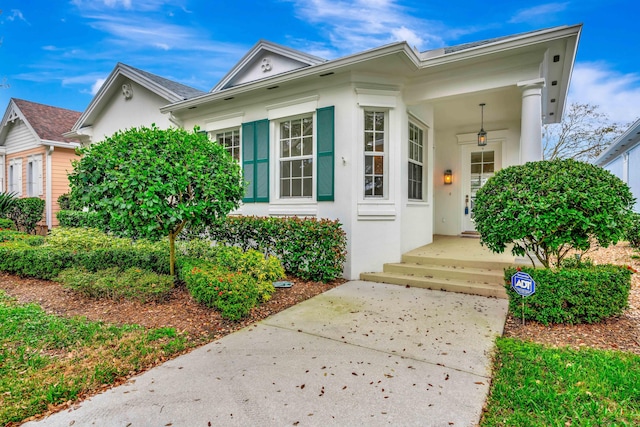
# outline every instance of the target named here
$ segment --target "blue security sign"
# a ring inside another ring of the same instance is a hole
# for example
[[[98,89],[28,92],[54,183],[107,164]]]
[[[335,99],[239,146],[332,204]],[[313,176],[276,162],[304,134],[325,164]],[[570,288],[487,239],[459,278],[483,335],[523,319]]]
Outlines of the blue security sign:
[[[535,293],[535,282],[529,274],[519,271],[511,277],[511,286],[515,292],[524,297],[530,296]]]

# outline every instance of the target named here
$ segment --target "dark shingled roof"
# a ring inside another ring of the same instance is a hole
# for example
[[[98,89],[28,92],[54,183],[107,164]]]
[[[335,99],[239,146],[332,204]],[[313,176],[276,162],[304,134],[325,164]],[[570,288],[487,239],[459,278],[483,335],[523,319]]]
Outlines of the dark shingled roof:
[[[171,91],[181,97],[185,100],[206,94],[207,92],[202,91],[180,83],[173,81],[151,73],[131,66],[126,64],[120,63],[124,66],[136,71],[138,73]]]
[[[37,103],[19,99],[12,98],[12,99],[41,140],[45,140],[61,142],[77,142],[77,139],[71,139],[63,137],[62,134],[69,131],[81,115],[80,112],[70,110]]]

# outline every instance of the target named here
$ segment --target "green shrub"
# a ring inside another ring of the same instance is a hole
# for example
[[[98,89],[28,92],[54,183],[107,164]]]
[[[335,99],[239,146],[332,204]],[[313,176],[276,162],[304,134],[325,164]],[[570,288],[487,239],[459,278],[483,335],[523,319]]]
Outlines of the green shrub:
[[[56,215],[60,226],[69,227],[105,228],[101,226],[103,220],[100,217],[96,212],[89,212],[74,210],[59,210]]]
[[[101,269],[112,267],[118,267],[123,269],[132,268],[140,268],[150,270],[160,274],[169,274],[169,255],[166,249],[156,249],[134,246],[129,247],[101,248],[84,252],[76,252],[74,256],[76,265],[82,266],[91,271],[97,271]]]
[[[122,269],[117,267],[113,267],[106,269],[102,269],[92,273],[84,268],[72,268],[64,270],[56,278],[66,287],[87,296],[94,298],[107,298],[117,300],[136,300],[144,303],[152,301],[159,302],[167,299],[173,287],[173,277],[168,275],[160,275],[150,271],[137,268]]]
[[[0,231],[5,230],[17,230],[15,223],[11,219],[7,218],[1,218],[0,216]]]
[[[180,277],[185,283],[188,290],[195,300],[208,307],[219,310],[223,318],[231,320],[238,320],[247,315],[252,308],[256,306],[261,298],[260,291],[256,279],[247,274],[231,272],[208,261],[202,260],[184,259],[179,262],[179,271]]]
[[[9,213],[13,208],[17,199],[16,193],[12,192],[4,192],[0,194],[0,218],[4,218],[8,216]]]
[[[37,235],[31,235],[24,232],[17,231],[10,229],[0,229],[0,243],[7,242],[20,242],[25,244],[28,246],[41,246],[44,242],[44,237]]]
[[[213,245],[210,241],[201,239],[194,239],[183,244],[183,251],[186,256],[211,261],[217,265],[225,268],[231,271],[235,271],[251,275],[260,282],[271,282],[276,281],[285,277],[285,272],[279,259],[271,255],[265,257],[262,253],[252,249],[244,251],[239,247],[231,246]]]
[[[548,269],[520,268],[524,272],[529,273],[536,283],[535,294],[524,298],[524,318],[530,320],[534,320],[546,325],[550,323],[558,324],[563,323],[573,324],[586,323],[595,323],[609,317],[621,314],[628,305],[628,298],[631,285],[631,269],[625,267],[610,265],[593,265],[589,262],[583,262],[574,268]],[[522,317],[522,308],[523,298],[510,287],[511,276],[517,272],[516,268],[507,268],[505,272],[506,287],[509,298],[509,307],[512,314],[517,317]]]
[[[245,250],[254,249],[260,252],[278,257],[287,273],[305,280],[329,281],[341,276],[344,262],[346,257],[346,236],[339,222],[325,219],[305,218],[257,217],[236,216],[227,218],[217,226],[210,229],[209,233],[211,238],[221,244],[240,247]]]
[[[35,197],[26,198],[16,199],[12,208],[8,213],[8,217],[13,220],[19,229],[22,229],[29,233],[34,233],[37,223],[43,219],[43,216],[45,204],[45,200]]]
[[[627,228],[625,234],[625,238],[630,244],[633,248],[640,249],[640,213],[633,213],[632,218],[631,224]]]
[[[32,277],[44,279],[53,279],[64,269],[71,267],[74,263],[74,254],[70,251],[62,249],[56,249],[44,246],[31,247],[22,242],[13,242],[0,244],[0,270],[26,277]]]
[[[503,252],[511,243],[513,255],[528,256],[533,264],[535,257],[546,268],[558,266],[571,249],[587,251],[593,241],[604,248],[622,239],[630,221],[630,215],[634,200],[629,187],[621,180],[609,172],[597,166],[569,159],[561,160],[531,162],[521,165],[504,168],[497,172],[477,193],[473,212],[477,230],[481,235],[481,243],[494,252]]]
[[[71,195],[70,193],[65,193],[60,195],[57,199],[59,210],[77,210],[72,208],[72,204]]]
[[[128,248],[135,247],[144,250],[148,249],[152,250],[159,249],[167,250],[168,246],[166,241],[156,242],[152,242],[143,239],[139,240],[132,240],[128,238],[124,238],[111,236],[95,228],[82,228],[58,227],[50,231],[46,241],[48,246],[63,248],[75,251],[88,251],[96,249],[113,248]]]

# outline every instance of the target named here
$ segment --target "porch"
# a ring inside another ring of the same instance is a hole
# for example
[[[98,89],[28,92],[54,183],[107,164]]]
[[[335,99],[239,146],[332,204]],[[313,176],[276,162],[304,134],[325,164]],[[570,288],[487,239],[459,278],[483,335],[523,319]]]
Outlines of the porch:
[[[434,235],[433,243],[415,249],[403,254],[401,262],[384,264],[382,272],[374,273],[361,273],[361,280],[416,287],[477,295],[500,298],[508,298],[504,286],[504,268],[511,266],[528,264],[526,259],[512,256],[508,248],[503,254],[496,254],[481,245],[478,238],[470,237]]]

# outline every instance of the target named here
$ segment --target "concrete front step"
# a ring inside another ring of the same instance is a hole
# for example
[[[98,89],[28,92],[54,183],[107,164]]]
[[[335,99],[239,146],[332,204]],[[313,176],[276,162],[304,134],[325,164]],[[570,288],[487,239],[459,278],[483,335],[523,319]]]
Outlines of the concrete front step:
[[[506,262],[491,260],[465,259],[463,258],[453,258],[434,256],[426,257],[422,255],[418,255],[404,254],[402,257],[402,262],[424,265],[430,265],[451,266],[469,268],[473,268],[502,271],[508,267],[512,267],[516,264],[512,262]]]
[[[383,271],[389,273],[403,274],[430,278],[435,277],[446,279],[454,279],[468,281],[485,282],[497,284],[501,284],[504,279],[504,269],[498,269],[480,268],[453,266],[430,265],[413,263],[388,263],[383,266]]]
[[[435,290],[439,290],[491,297],[506,299],[507,295],[504,286],[491,283],[453,279],[415,276],[398,273],[383,272],[381,273],[362,273],[360,276],[362,280],[416,287]]]

